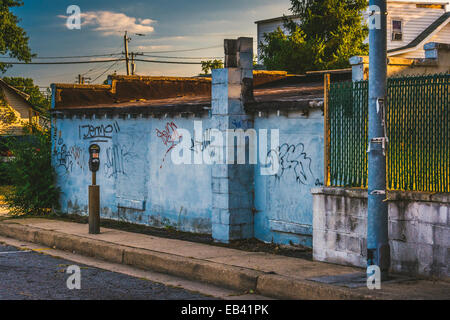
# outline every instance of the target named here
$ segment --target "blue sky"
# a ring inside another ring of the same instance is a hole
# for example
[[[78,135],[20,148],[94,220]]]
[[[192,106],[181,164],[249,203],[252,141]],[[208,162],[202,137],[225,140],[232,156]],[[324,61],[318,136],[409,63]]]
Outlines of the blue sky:
[[[160,55],[191,57],[223,57],[223,38],[236,38],[240,36],[252,36],[256,41],[256,20],[276,17],[288,12],[290,0],[149,0],[145,1],[131,0],[124,1],[108,0],[25,0],[23,7],[13,10],[22,20],[20,24],[30,36],[30,44],[33,52],[42,57],[51,56],[63,56],[86,55],[123,52],[123,33],[125,29],[146,33],[145,37],[132,36],[129,49],[136,52],[143,51],[150,52],[167,51],[209,47],[216,47],[199,51],[166,53]],[[94,79],[107,69],[113,63],[104,64],[27,66],[16,65],[3,76],[17,76],[32,77],[40,86],[47,86],[53,82],[73,83],[77,75],[96,68],[85,75]],[[139,63],[137,67],[138,74],[147,75],[171,75],[190,76],[200,73],[200,66]],[[69,5],[78,5],[81,9],[84,24],[80,30],[70,30],[65,26],[66,20],[64,16]],[[122,75],[125,71],[124,62],[109,69]],[[95,82],[99,83],[105,79],[106,75]]]

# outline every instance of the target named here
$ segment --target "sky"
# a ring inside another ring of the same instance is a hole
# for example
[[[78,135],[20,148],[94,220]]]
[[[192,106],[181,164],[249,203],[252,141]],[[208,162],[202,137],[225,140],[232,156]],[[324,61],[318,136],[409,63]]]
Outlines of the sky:
[[[131,37],[130,52],[155,52],[154,55],[182,57],[223,57],[223,38],[254,37],[256,50],[256,26],[254,22],[258,20],[276,17],[289,13],[290,0],[129,0],[125,1],[109,0],[24,0],[24,6],[13,10],[16,15],[21,19],[20,26],[24,28],[30,38],[31,50],[40,57],[51,57],[89,55],[119,53],[123,52],[123,32],[128,29]],[[48,86],[52,83],[74,83],[78,74],[83,74],[93,80],[99,78],[93,83],[102,83],[108,74],[115,71],[119,74],[125,74],[125,62],[120,62],[115,65],[111,62],[106,63],[75,65],[15,65],[2,76],[13,76],[32,77],[39,86]],[[201,72],[200,65],[179,65],[144,63],[137,63],[137,75],[195,76]],[[69,30],[66,25],[67,9],[70,5],[77,5],[81,8],[82,24],[80,30]],[[209,48],[193,51],[165,53],[171,51],[199,48]],[[111,58],[86,58],[81,60],[110,59]],[[146,36],[136,36],[135,33],[142,33]],[[37,62],[57,60],[34,60]],[[145,56],[145,59],[159,59]],[[193,61],[190,59],[179,59],[185,61]],[[78,59],[66,59],[72,61]]]

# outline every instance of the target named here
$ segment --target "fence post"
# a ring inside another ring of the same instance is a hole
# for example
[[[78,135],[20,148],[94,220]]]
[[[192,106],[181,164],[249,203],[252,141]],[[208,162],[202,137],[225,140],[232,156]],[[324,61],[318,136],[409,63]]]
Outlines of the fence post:
[[[325,186],[330,186],[330,136],[329,115],[329,101],[330,79],[330,74],[326,73],[324,76],[324,174]]]

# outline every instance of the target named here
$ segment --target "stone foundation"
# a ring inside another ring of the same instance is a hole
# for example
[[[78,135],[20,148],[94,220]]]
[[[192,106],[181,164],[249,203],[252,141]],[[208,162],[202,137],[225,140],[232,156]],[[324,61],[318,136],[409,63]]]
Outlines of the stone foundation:
[[[389,234],[391,254],[391,271],[414,275],[435,276],[443,278],[449,277],[450,243],[450,194],[432,194],[413,192],[389,192]],[[315,260],[362,267],[366,267],[367,249],[367,190],[338,188],[327,188],[313,189],[313,255]]]

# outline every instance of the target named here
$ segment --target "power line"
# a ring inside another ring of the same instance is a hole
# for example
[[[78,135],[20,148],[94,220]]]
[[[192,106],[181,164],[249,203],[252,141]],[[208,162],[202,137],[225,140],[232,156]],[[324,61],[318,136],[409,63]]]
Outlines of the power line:
[[[101,69],[104,66],[96,66],[94,67],[82,74],[84,76],[91,72],[95,70]],[[114,51],[116,51],[122,48],[122,43],[121,45],[115,48]],[[119,54],[122,55],[123,55],[123,51],[122,53]]]
[[[104,66],[102,65],[98,65],[100,66],[96,66],[83,73],[82,72],[82,76],[84,76],[88,74],[89,73],[93,72],[94,70],[96,71],[103,68]],[[106,65],[106,62],[105,63]]]
[[[118,61],[115,62],[108,68],[102,73],[92,81],[93,83],[97,80],[107,72],[113,67],[116,65],[117,65]]]
[[[159,58],[174,59],[188,59],[197,60],[214,59],[221,59],[224,57],[181,57],[169,56],[151,55],[143,54],[143,56],[155,58]]]
[[[183,52],[197,51],[216,48],[221,48],[224,46],[222,45],[217,45],[219,46],[214,46],[199,48],[187,49],[181,50],[162,51],[144,52],[142,53],[155,54],[166,53]]]
[[[174,64],[178,64],[195,65],[200,65],[203,63],[199,62],[195,62],[177,61],[167,61],[153,60],[135,59],[135,61],[145,62],[150,63],[159,63]]]
[[[14,62],[8,63],[6,64],[25,65],[59,65],[80,64],[99,63],[110,62],[114,62],[125,61],[125,59],[120,59],[108,60],[86,61],[54,62],[32,62],[28,63],[24,62]],[[150,63],[156,63],[177,64],[188,64],[199,65],[202,63],[200,62],[178,61],[171,61],[153,60],[135,59],[135,61],[145,62]],[[4,63],[5,62],[0,62],[0,63]]]
[[[70,56],[49,56],[39,57],[39,56],[31,58],[34,60],[47,59],[62,59],[77,58],[81,58],[100,57],[106,57],[120,55],[123,53],[110,53],[108,54],[104,54],[90,55]],[[13,59],[15,58],[3,56],[1,58]]]
[[[59,65],[70,64],[82,64],[97,63],[112,62],[119,61],[123,61],[126,59],[111,59],[109,60],[103,60],[83,61],[72,61],[66,62],[68,61],[50,62],[29,62],[31,63],[23,62],[0,62],[0,63],[16,65],[56,65],[61,64]]]

